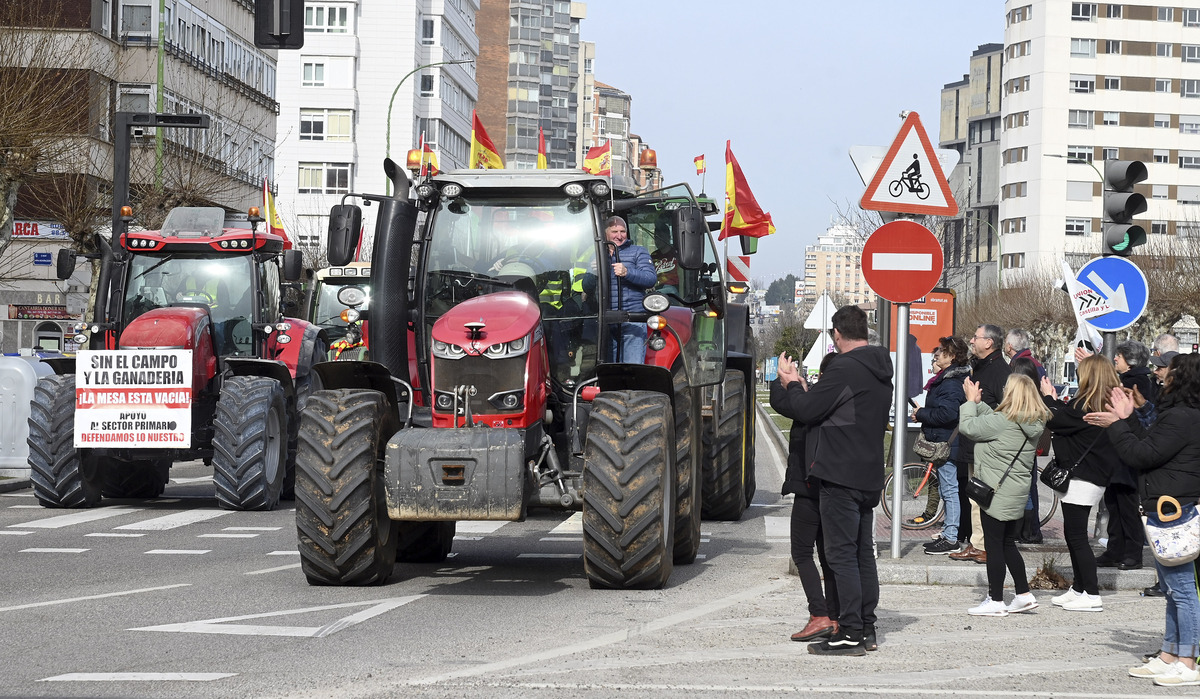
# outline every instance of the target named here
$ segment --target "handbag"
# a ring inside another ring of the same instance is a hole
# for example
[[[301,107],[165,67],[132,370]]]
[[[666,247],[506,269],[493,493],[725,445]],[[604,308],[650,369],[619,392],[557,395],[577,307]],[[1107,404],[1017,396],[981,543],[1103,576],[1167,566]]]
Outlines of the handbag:
[[[965,484],[964,488],[968,497],[985,509],[990,506],[996,490],[973,475]],[[997,486],[1000,487],[1007,478],[1025,446],[1029,441],[1027,436],[1007,468]]]
[[[1066,493],[1069,487],[1069,483],[1074,471],[1096,443],[1103,433],[1101,430],[1071,467],[1064,467],[1059,464],[1056,457],[1051,459],[1046,465],[1039,477],[1040,482],[1060,493]]]
[[[952,443],[958,432],[957,426],[947,441],[943,442],[930,441],[925,438],[923,432],[919,432],[913,444],[913,453],[925,460],[940,464],[946,462],[949,458]]]
[[[1141,515],[1147,540],[1157,561],[1166,566],[1171,567],[1190,563],[1200,556],[1200,515],[1195,504],[1181,505],[1178,500],[1170,496],[1160,496],[1157,503],[1157,512]],[[1171,504],[1175,511],[1171,514],[1164,514],[1163,509],[1164,504]]]

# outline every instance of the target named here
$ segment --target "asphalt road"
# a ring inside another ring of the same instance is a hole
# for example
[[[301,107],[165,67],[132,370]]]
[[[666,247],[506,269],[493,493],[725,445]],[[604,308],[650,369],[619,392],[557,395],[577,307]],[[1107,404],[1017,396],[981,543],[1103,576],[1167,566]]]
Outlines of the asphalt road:
[[[1037,593],[1044,606],[1032,613],[1000,618],[971,618],[964,612],[984,595],[980,587],[886,585],[880,612],[881,650],[864,658],[818,658],[787,638],[808,619],[799,580],[787,575],[786,503],[776,495],[781,478],[780,456],[760,433],[757,500],[739,523],[704,522],[700,561],[677,569],[664,591],[591,591],[583,574],[578,516],[536,512],[524,523],[461,523],[453,555],[445,564],[400,566],[391,584],[374,588],[309,587],[299,570],[292,510],[236,514],[216,508],[209,470],[199,463],[176,467],[165,496],[153,501],[106,501],[94,511],[42,510],[28,490],[0,495],[0,696],[252,697],[579,697],[759,696],[794,692],[838,695],[1131,696],[1179,694],[1124,676],[1138,652],[1154,648],[1161,638],[1163,602],[1124,592],[1106,594],[1103,614],[1067,613],[1048,604],[1051,593]]]

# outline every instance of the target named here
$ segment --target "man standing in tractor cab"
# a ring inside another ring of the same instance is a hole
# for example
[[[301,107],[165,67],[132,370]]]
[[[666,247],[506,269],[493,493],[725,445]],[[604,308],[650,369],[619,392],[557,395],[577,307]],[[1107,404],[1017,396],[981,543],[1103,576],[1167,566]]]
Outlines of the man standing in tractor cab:
[[[608,309],[632,312],[644,312],[643,301],[646,290],[654,286],[658,277],[646,248],[633,244],[629,237],[625,221],[620,216],[612,216],[605,223],[605,251],[611,272],[608,289],[609,296]],[[614,362],[635,363],[645,362],[647,329],[644,323],[625,322],[609,325],[612,338],[610,345],[612,358]],[[594,274],[585,277],[582,287],[592,297],[597,286],[597,279]]]

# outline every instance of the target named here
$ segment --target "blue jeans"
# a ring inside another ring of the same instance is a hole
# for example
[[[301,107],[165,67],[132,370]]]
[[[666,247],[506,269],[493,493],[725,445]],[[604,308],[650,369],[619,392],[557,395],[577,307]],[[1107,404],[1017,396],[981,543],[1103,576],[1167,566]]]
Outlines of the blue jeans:
[[[630,363],[644,363],[645,359],[648,333],[645,323],[622,323],[609,326],[612,339],[610,345],[613,362]]]
[[[958,539],[958,535],[961,513],[958,491],[957,464],[948,461],[937,468],[939,494],[945,506],[942,536],[955,543]]]
[[[1165,592],[1166,602],[1166,627],[1162,648],[1164,652],[1181,657],[1194,658],[1200,655],[1200,604],[1198,600],[1195,576],[1195,568],[1191,563],[1175,566],[1165,566],[1156,560],[1156,565],[1161,587]]]

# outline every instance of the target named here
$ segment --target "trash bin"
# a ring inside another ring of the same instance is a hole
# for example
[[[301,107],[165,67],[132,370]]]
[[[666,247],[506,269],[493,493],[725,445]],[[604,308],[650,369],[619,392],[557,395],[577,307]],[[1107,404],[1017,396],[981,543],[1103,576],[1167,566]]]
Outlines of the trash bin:
[[[30,472],[28,461],[28,420],[35,387],[39,377],[53,374],[52,368],[35,356],[2,356],[0,360],[0,476],[28,476]]]

